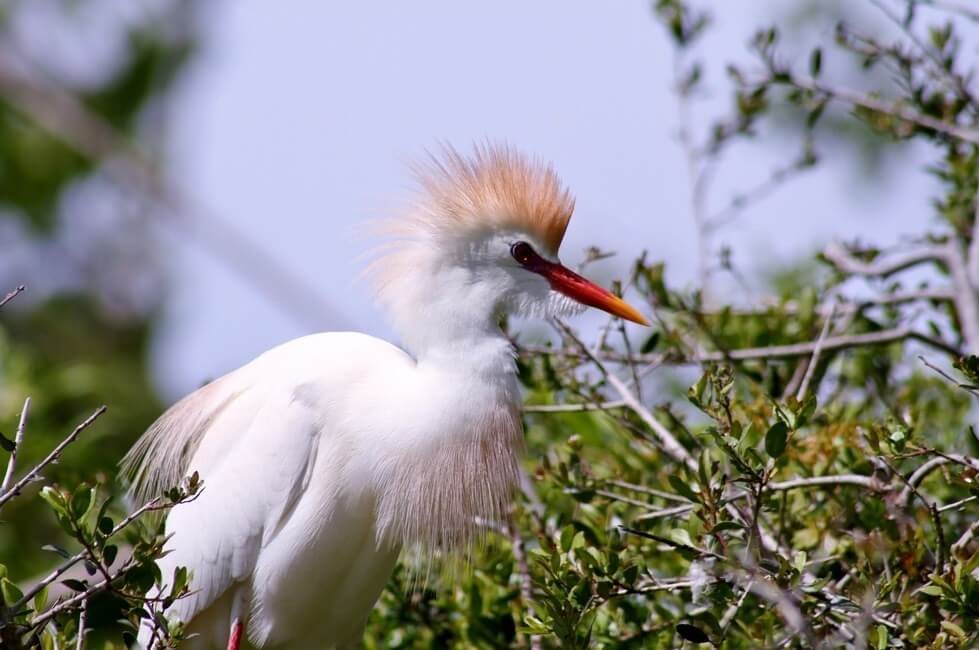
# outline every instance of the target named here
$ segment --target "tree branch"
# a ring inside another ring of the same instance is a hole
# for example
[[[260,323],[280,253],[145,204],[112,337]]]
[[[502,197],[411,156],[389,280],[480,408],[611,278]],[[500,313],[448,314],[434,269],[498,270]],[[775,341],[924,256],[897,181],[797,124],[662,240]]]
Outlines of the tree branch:
[[[607,373],[606,377],[609,383],[619,394],[624,404],[636,413],[645,424],[647,424],[660,441],[665,453],[678,462],[682,463],[696,472],[697,463],[688,450],[680,444],[667,427],[658,421],[646,407],[642,405],[636,397],[628,388],[625,383],[612,373]]]
[[[839,270],[847,274],[871,277],[885,277],[905,270],[926,262],[939,262],[944,259],[945,250],[939,245],[926,246],[907,253],[893,255],[867,262],[858,258],[840,242],[834,241],[827,245],[821,254]]]
[[[0,483],[0,494],[7,492],[14,477],[18,453],[22,445],[25,433],[26,421],[30,410],[31,398],[26,397],[20,416],[15,435],[14,446],[10,453],[6,471],[2,483]]]
[[[844,485],[851,485],[861,487],[876,492],[888,491],[888,486],[873,477],[854,474],[846,474],[844,475],[836,475],[798,478],[779,482],[771,482],[766,486],[766,490],[777,492],[803,488],[818,487],[832,487]],[[692,511],[697,505],[691,504],[669,508],[638,516],[635,520],[639,521],[662,518],[686,513]],[[727,504],[748,498],[749,493],[743,492],[727,498]]]
[[[0,301],[0,307],[4,306],[19,294],[24,291],[26,287],[24,285],[20,285],[13,290],[6,294]]]
[[[61,454],[67,446],[74,442],[78,435],[94,423],[94,421],[106,411],[107,406],[101,406],[97,410],[78,426],[63,440],[38,464],[8,490],[0,494],[0,508],[16,495],[29,483],[36,478],[45,467],[59,459]]]
[[[825,95],[829,98],[872,111],[889,115],[893,117],[943,134],[962,141],[979,145],[979,131],[925,115],[911,108],[903,106],[898,103],[885,100],[844,87],[831,85],[809,78],[786,73],[783,78],[767,78],[754,85],[763,85],[767,83],[781,83]]]

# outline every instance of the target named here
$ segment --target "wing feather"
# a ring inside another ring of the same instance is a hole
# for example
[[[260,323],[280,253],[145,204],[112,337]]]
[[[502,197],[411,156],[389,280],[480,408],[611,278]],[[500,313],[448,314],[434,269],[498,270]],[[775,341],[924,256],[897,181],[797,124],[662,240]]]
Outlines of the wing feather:
[[[234,585],[247,583],[253,572],[261,551],[274,537],[302,494],[315,456],[315,442],[319,431],[316,418],[308,405],[286,389],[263,386],[261,390],[237,391],[214,416],[207,419],[194,452],[184,472],[199,472],[204,488],[195,500],[176,506],[168,515],[166,529],[171,538],[166,545],[170,553],[158,562],[166,583],[176,567],[185,566],[192,572],[191,595],[177,602],[170,612],[183,621],[189,621],[214,603]]]

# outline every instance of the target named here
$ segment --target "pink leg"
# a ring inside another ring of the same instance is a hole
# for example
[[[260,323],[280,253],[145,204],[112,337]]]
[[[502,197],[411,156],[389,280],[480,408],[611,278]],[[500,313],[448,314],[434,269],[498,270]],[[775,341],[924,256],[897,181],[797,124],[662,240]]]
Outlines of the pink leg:
[[[243,629],[242,623],[239,619],[235,619],[232,625],[227,650],[240,650],[241,640]]]

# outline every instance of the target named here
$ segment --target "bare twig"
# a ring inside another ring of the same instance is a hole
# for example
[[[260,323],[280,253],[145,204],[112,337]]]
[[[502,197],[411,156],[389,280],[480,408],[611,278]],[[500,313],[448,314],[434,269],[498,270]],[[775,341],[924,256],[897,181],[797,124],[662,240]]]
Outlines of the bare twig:
[[[524,608],[530,616],[534,616],[533,599],[533,584],[525,551],[523,539],[517,526],[511,521],[508,527],[509,536],[519,579],[521,599]],[[530,634],[529,641],[531,650],[542,650],[542,641],[540,635]]]
[[[599,355],[602,360],[618,363],[641,362],[663,364],[691,364],[722,361],[738,361],[793,358],[811,355],[816,347],[816,341],[752,348],[733,349],[726,352],[701,352],[686,356],[673,356],[662,354],[636,355],[630,356],[612,352],[603,352]],[[901,326],[880,331],[849,335],[831,336],[824,341],[821,347],[822,352],[891,343],[904,340],[913,339],[952,355],[960,356],[963,352],[954,346],[944,341],[918,332],[908,327]],[[523,347],[522,350],[527,353],[561,354],[567,356],[578,356],[574,351],[537,347]]]
[[[709,232],[715,231],[731,223],[748,207],[762,201],[774,193],[787,182],[811,166],[803,158],[787,165],[776,168],[764,181],[733,198],[726,206],[705,220],[704,228]]]
[[[979,497],[974,496],[970,496],[948,504],[946,504],[938,508],[938,512],[945,512],[951,510],[957,509],[966,504],[979,499]]]
[[[778,492],[802,488],[819,487],[829,487],[845,485],[853,485],[877,492],[885,491],[889,488],[874,477],[855,474],[847,474],[843,475],[835,475],[799,478],[777,482],[767,483],[766,490]],[[684,514],[694,509],[697,504],[690,504],[659,510],[636,517],[636,521],[655,519]],[[746,492],[742,492],[727,498],[727,504],[745,499],[750,495]]]
[[[0,494],[0,508],[16,495],[29,483],[35,479],[44,468],[58,459],[66,447],[75,441],[79,434],[93,424],[95,420],[106,411],[106,406],[101,406],[97,410],[78,426],[62,441],[39,463],[9,489]]]
[[[954,286],[954,302],[957,319],[968,350],[972,354],[979,354],[979,293],[974,288],[967,269],[967,262],[957,242],[951,239],[945,246],[946,253],[945,258]]]
[[[754,579],[750,579],[744,587],[741,595],[736,602],[730,605],[723,615],[719,623],[724,635],[749,594],[754,583]]]
[[[627,490],[655,496],[666,500],[677,501],[683,503],[689,503],[688,499],[669,492],[654,489],[649,487],[628,482],[617,479],[608,479],[606,482],[611,485]]]
[[[26,289],[24,285],[20,285],[13,290],[6,294],[0,301],[0,307],[4,306],[14,298]]]
[[[913,0],[917,5],[926,6],[945,11],[958,14],[974,22],[979,22],[979,11],[967,4],[962,2],[956,2],[953,0]]]
[[[803,378],[796,395],[797,400],[801,402],[805,397],[808,392],[810,384],[815,372],[823,346],[831,329],[835,313],[836,303],[834,300],[830,306],[830,311],[825,317],[824,323],[818,339],[816,340],[812,355],[809,361]]]
[[[87,617],[87,605],[88,601],[83,601],[80,609],[78,621],[76,650],[83,650],[85,644]]]
[[[707,558],[711,558],[722,561],[727,561],[727,558],[710,550],[683,543],[645,531],[619,525],[619,529],[626,533],[639,537],[659,542],[673,548],[695,552],[702,557]]]
[[[833,85],[810,78],[787,73],[783,78],[765,78],[755,85],[761,86],[767,83],[782,83],[802,89],[822,94],[829,98],[857,107],[887,115],[943,134],[968,143],[979,144],[979,130],[944,121],[924,114],[894,101],[890,101],[844,87]]]
[[[31,398],[26,397],[20,416],[15,435],[14,446],[9,456],[7,467],[2,483],[0,483],[0,494],[6,493],[9,488],[15,474],[16,464],[18,453],[22,445],[25,433],[26,421],[30,410]]]
[[[606,377],[609,383],[619,394],[623,402],[638,415],[643,422],[652,430],[659,440],[665,453],[677,461],[682,463],[691,469],[696,470],[697,464],[690,452],[676,439],[666,426],[659,422],[646,407],[642,405],[636,397],[621,380],[612,373],[608,373]]]
[[[554,404],[530,405],[526,405],[522,408],[525,413],[560,413],[590,411],[603,411],[611,409],[623,408],[627,406],[624,401],[620,400],[616,401],[576,403]]]
[[[925,366],[932,370],[951,383],[975,396],[979,397],[979,388],[973,385],[964,383],[959,381],[940,368],[931,363],[923,356],[919,354],[918,358]]]
[[[975,520],[966,530],[951,547],[950,551],[953,556],[958,556],[975,536],[979,531],[979,520]]]
[[[839,242],[834,241],[827,245],[821,254],[839,270],[848,274],[872,277],[885,277],[905,270],[926,262],[941,262],[944,255],[944,249],[938,245],[924,246],[918,249],[905,253],[888,256],[868,262],[860,259]]]
[[[955,93],[960,97],[968,101],[971,106],[975,108],[975,99],[962,76],[952,69],[946,67],[946,63],[935,49],[921,39],[914,31],[911,25],[906,22],[881,0],[869,0],[875,6],[910,39],[923,55],[931,62],[933,71],[936,76],[945,80],[947,89]]]
[[[971,232],[971,239],[968,250],[967,261],[968,275],[973,291],[979,292],[979,195],[976,198],[976,206],[973,215],[974,220]]]

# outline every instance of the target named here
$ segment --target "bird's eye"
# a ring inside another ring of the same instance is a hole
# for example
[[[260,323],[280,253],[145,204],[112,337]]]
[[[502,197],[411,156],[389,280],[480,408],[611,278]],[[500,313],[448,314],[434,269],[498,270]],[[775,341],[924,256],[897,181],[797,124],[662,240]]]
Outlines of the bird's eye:
[[[538,256],[529,243],[522,241],[518,241],[511,246],[510,251],[513,258],[522,265],[526,265]]]

